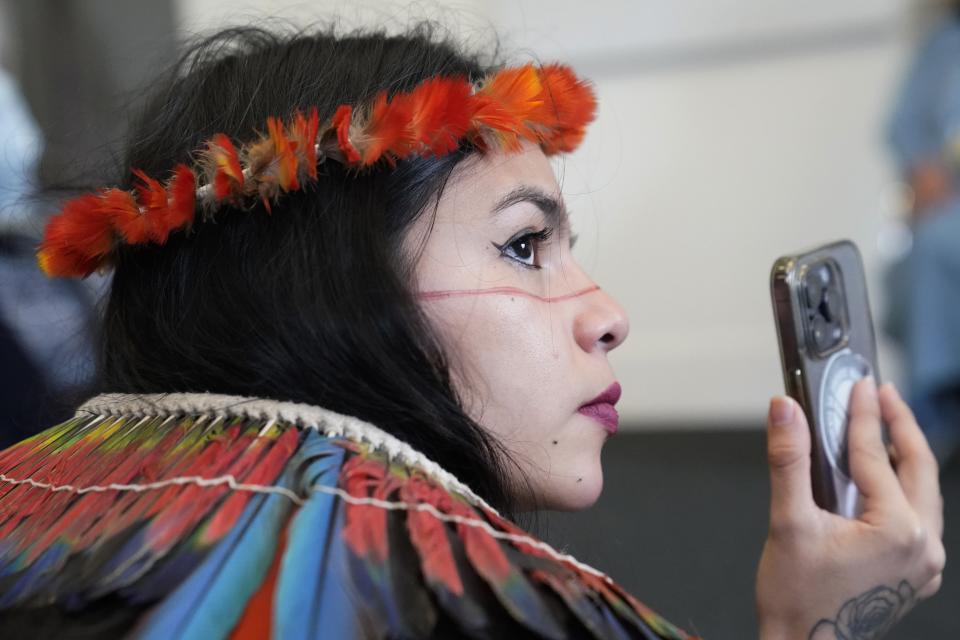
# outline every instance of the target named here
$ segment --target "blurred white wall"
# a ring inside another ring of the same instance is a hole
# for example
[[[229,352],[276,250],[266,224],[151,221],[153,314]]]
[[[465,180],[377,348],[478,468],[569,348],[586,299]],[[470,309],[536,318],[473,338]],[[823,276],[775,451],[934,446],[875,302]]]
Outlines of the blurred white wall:
[[[614,0],[564,4],[549,0],[501,0],[404,4],[381,2],[239,2],[235,0],[178,0],[179,18],[185,33],[277,14],[301,22],[341,15],[345,26],[375,23],[398,28],[421,16],[462,25],[463,38],[473,43],[488,42],[492,26],[513,61],[560,59],[595,81],[601,108],[581,150],[556,163],[580,238],[577,254],[600,284],[620,299],[632,317],[631,338],[611,357],[625,391],[621,411],[627,424],[679,423],[700,426],[704,421],[755,424],[763,421],[769,396],[783,392],[768,292],[769,267],[777,256],[837,238],[854,239],[865,257],[876,321],[885,301],[878,277],[886,263],[877,242],[896,212],[896,183],[883,141],[885,121],[912,44],[906,2],[896,0],[794,1],[786,0]],[[881,335],[881,374],[897,379],[897,357]]]

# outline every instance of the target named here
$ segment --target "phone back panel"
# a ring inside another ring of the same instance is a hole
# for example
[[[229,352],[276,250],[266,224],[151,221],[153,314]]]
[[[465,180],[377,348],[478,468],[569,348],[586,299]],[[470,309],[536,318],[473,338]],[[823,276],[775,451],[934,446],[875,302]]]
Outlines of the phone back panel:
[[[875,336],[860,253],[852,241],[842,240],[800,254],[782,257],[775,262],[771,272],[771,291],[786,392],[800,404],[806,415],[813,441],[812,465],[814,498],[821,507],[852,518],[859,512],[858,492],[850,477],[846,440],[850,391],[857,380],[872,374],[879,384]]]

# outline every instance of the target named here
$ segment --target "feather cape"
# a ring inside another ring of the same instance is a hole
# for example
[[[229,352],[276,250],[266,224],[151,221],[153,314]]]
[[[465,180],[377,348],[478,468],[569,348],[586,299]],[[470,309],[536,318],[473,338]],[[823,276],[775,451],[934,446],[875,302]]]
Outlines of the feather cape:
[[[509,522],[442,467],[374,425],[312,406],[252,398],[198,394],[127,396],[107,394],[91,399],[69,420],[0,452],[0,635],[37,637],[236,638],[689,638],[602,573],[559,552]]]

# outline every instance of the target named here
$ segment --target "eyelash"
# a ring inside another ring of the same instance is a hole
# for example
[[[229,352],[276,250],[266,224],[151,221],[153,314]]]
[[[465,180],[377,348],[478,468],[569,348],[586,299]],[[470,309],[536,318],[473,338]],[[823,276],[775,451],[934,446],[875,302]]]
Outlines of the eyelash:
[[[509,255],[508,250],[511,247],[523,241],[531,242],[534,260],[536,257],[538,248],[541,244],[546,242],[552,235],[555,230],[551,227],[532,232],[528,232],[512,239],[502,245],[493,243],[496,248],[500,251],[501,255],[513,261],[526,268],[533,269],[541,269],[542,267],[536,264],[529,264],[518,258]]]

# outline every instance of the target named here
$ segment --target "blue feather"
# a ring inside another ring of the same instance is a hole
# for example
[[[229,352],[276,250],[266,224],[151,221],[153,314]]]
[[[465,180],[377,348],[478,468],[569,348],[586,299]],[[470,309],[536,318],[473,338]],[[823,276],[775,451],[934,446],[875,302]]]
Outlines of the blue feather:
[[[343,506],[337,496],[315,491],[292,522],[288,535],[287,548],[281,563],[274,608],[273,637],[295,640],[320,637],[356,637],[356,626],[353,612],[355,608],[344,588],[346,572],[346,550],[340,534],[343,523]],[[308,435],[303,447],[306,458],[313,458],[304,476],[306,488],[313,485],[336,486],[344,455],[344,449],[331,443],[329,439],[314,432]]]
[[[281,530],[286,522],[292,505],[288,497],[277,494],[263,495],[254,496],[230,531],[209,553],[198,568],[146,618],[136,631],[136,636],[151,640],[172,637],[203,640],[227,636],[238,621],[251,597],[263,580],[273,559]],[[286,469],[276,486],[292,487],[301,459],[299,450],[286,465]]]
[[[0,607],[5,608],[24,600],[36,594],[54,576],[49,572],[58,567],[69,552],[69,547],[61,542],[57,542],[44,551],[26,570],[17,577],[16,581],[0,599]]]

